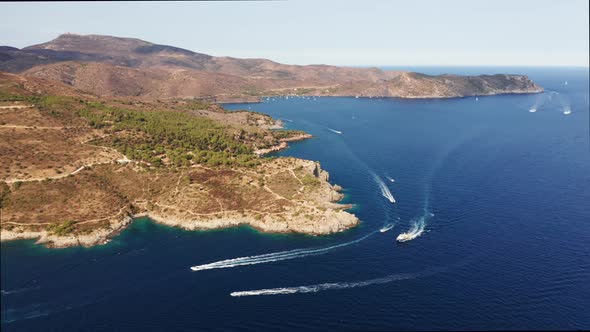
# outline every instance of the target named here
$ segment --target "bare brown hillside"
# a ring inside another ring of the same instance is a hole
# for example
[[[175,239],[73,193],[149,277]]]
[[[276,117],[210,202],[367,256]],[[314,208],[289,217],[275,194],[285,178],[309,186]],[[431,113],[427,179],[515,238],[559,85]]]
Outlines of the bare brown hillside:
[[[21,50],[10,47],[0,47],[0,70],[59,81],[77,88],[103,96],[133,96],[145,98],[174,98],[209,97],[219,101],[230,100],[257,100],[260,96],[277,95],[373,96],[409,98],[442,98],[513,93],[536,93],[544,90],[525,76],[509,74],[470,76],[444,75],[432,76],[417,73],[386,71],[375,68],[358,68],[323,65],[287,65],[264,59],[241,59],[229,57],[216,57],[171,46],[154,44],[137,39],[95,35],[66,34],[46,43],[26,47]]]

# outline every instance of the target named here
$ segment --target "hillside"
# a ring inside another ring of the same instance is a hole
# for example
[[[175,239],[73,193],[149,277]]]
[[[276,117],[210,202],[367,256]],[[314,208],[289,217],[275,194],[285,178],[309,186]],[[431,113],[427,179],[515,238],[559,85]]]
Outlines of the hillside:
[[[342,210],[350,206],[335,203],[342,198],[339,188],[328,183],[329,176],[316,162],[292,158],[268,158],[259,156],[265,151],[286,147],[286,142],[311,137],[300,131],[270,129],[280,127],[280,123],[266,115],[244,111],[228,112],[218,105],[191,99],[173,99],[162,101],[143,101],[133,98],[107,98],[90,95],[63,84],[41,79],[0,72],[0,175],[0,239],[4,240],[33,238],[52,247],[103,244],[127,226],[134,217],[146,215],[161,223],[188,229],[211,229],[245,224],[267,232],[294,232],[310,234],[328,234],[356,226],[359,221],[355,216]]]
[[[257,100],[260,96],[277,95],[378,96],[409,98],[441,98],[510,93],[535,93],[544,90],[523,75],[461,76],[449,75],[431,76],[415,73],[385,71],[375,68],[358,68],[317,65],[302,66],[281,64],[265,59],[240,59],[228,57],[216,57],[166,45],[159,45],[136,39],[94,35],[65,34],[49,42],[24,48],[0,47],[0,70],[59,81],[89,92],[106,96],[135,96],[149,99],[207,97],[220,101],[231,100]]]

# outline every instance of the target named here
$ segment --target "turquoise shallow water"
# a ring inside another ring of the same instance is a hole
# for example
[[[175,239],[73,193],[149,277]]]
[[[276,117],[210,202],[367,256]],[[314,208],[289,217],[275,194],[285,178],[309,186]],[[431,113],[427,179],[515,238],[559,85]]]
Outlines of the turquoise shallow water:
[[[44,249],[27,240],[1,244],[2,329],[17,331],[108,330],[282,329],[293,330],[304,328],[327,329],[526,329],[589,328],[590,269],[590,169],[588,69],[510,68],[511,72],[528,74],[548,91],[542,95],[512,95],[444,100],[357,99],[353,98],[277,99],[257,104],[229,104],[228,109],[252,109],[283,119],[289,128],[306,130],[316,137],[293,145],[278,154],[318,160],[331,175],[331,181],[345,187],[346,201],[357,205],[353,210],[363,222],[353,230],[324,237],[261,234],[247,227],[205,232],[188,232],[159,225],[140,219],[108,245],[95,248]],[[506,72],[497,68],[422,68],[421,71],[465,73]],[[400,245],[394,238],[423,221],[425,231],[415,239]],[[383,195],[375,174],[398,201],[393,205]],[[190,267],[219,262],[217,268],[191,272]],[[382,234],[377,230],[392,223],[394,228]],[[537,113],[527,111],[537,102]],[[267,254],[228,262],[224,260]],[[568,105],[573,113],[562,114]]]

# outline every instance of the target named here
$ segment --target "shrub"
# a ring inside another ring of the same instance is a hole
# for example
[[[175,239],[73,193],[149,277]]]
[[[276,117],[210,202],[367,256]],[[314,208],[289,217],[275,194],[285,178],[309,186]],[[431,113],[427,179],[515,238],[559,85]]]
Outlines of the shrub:
[[[320,180],[314,176],[310,175],[311,174],[307,174],[303,177],[302,181],[305,186],[319,186],[320,184]]]
[[[70,220],[64,222],[60,224],[54,224],[50,227],[50,231],[54,234],[60,236],[66,235],[72,233],[75,229],[74,225],[76,221]]]

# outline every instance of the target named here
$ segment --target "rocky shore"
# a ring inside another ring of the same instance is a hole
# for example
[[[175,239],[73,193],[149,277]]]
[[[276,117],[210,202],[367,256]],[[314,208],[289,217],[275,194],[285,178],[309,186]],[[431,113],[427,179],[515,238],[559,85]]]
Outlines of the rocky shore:
[[[36,243],[55,248],[78,246],[93,246],[107,243],[127,227],[135,218],[148,217],[159,224],[191,230],[208,230],[246,225],[263,232],[276,233],[300,233],[312,235],[324,235],[342,231],[356,226],[360,222],[357,217],[346,211],[352,205],[336,203],[343,198],[340,186],[329,184],[329,174],[316,162],[293,158],[282,158],[272,162],[269,167],[275,174],[292,173],[302,186],[298,188],[284,180],[287,187],[280,190],[292,190],[297,193],[287,198],[273,191],[278,189],[274,184],[264,185],[264,190],[273,193],[278,201],[289,201],[281,203],[283,207],[272,212],[265,211],[259,207],[239,209],[225,209],[209,213],[197,213],[192,210],[195,204],[191,201],[192,193],[188,190],[184,191],[185,197],[176,197],[175,202],[157,201],[138,201],[131,208],[122,210],[120,214],[95,227],[60,235],[56,234],[50,225],[28,224],[10,224],[9,228],[4,223],[0,233],[0,241],[26,239],[37,239]],[[276,201],[269,200],[266,204],[276,204]],[[275,175],[270,174],[269,181]]]
[[[61,248],[77,246],[82,246],[86,247],[108,243],[112,237],[117,235],[127,227],[133,220],[130,214],[117,219],[111,220],[108,228],[98,228],[86,233],[77,233],[65,235],[57,235],[46,229],[32,230],[28,227],[24,225],[20,226],[16,226],[11,229],[2,228],[0,231],[0,241],[23,240],[37,239],[36,244],[41,244],[51,248]]]
[[[302,134],[294,136],[287,138],[281,139],[279,144],[265,149],[259,149],[254,151],[254,154],[260,156],[274,152],[286,149],[289,147],[288,142],[300,141],[303,140],[308,139],[313,137],[313,135],[309,134]]]

